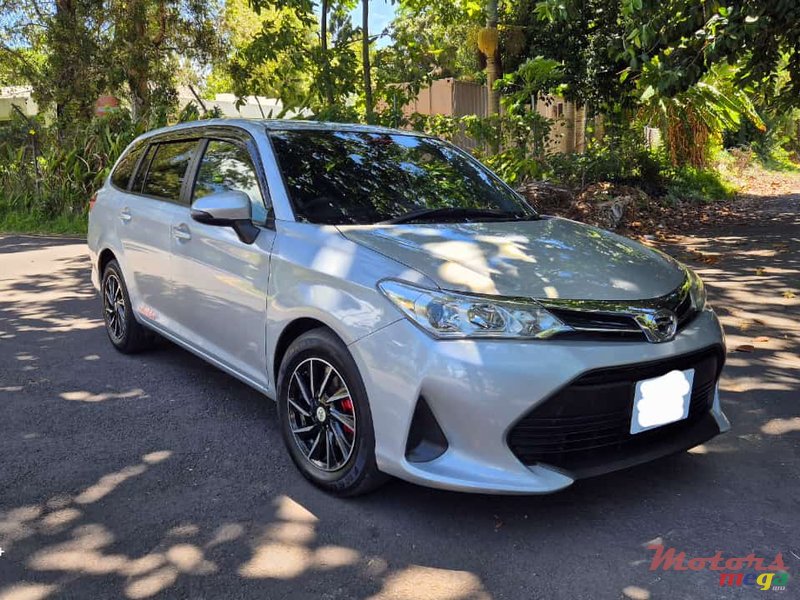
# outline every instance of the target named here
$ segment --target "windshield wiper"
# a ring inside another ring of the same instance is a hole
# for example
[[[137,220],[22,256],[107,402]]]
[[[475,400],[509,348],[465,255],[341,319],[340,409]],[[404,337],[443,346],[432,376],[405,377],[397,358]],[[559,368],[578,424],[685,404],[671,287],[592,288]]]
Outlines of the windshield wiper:
[[[429,208],[416,210],[394,218],[378,222],[379,225],[408,223],[415,221],[427,221],[439,217],[472,219],[479,218],[486,218],[492,220],[535,220],[539,218],[535,213],[509,212],[500,210],[454,207],[443,207],[441,208]]]

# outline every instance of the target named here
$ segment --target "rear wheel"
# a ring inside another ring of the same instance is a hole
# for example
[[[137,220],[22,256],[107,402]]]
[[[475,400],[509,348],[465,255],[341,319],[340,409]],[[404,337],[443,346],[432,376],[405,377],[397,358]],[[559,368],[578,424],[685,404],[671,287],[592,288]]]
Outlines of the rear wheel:
[[[278,378],[278,405],[282,432],[286,446],[295,464],[308,479],[326,491],[343,496],[353,496],[373,490],[385,481],[386,477],[377,470],[374,453],[374,434],[366,391],[354,361],[343,343],[327,329],[316,329],[302,335],[289,347],[281,365]]]
[[[132,353],[148,349],[154,345],[156,338],[154,334],[137,322],[133,313],[130,299],[120,267],[116,260],[111,260],[106,266],[102,275],[101,293],[103,302],[103,315],[107,333],[110,340],[116,349],[124,353]]]

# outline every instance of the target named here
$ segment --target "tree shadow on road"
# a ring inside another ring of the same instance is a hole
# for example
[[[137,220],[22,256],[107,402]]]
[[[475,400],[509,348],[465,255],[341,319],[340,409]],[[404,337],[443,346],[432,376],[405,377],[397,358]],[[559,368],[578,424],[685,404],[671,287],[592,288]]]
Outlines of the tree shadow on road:
[[[539,497],[508,497],[449,493],[393,481],[370,496],[349,500],[334,499],[309,485],[292,465],[283,449],[273,404],[243,384],[169,343],[145,355],[122,356],[107,341],[84,258],[61,246],[56,269],[0,281],[0,453],[0,547],[0,599],[62,597],[442,598],[541,597],[618,597],[628,585],[670,593],[672,597],[691,597],[701,583],[707,598],[718,588],[709,573],[663,580],[646,569],[651,553],[644,547],[654,538],[701,556],[717,550],[769,553],[791,544],[797,508],[798,431],[797,420],[797,299],[782,296],[784,291],[798,289],[800,247],[795,228],[789,236],[766,229],[686,242],[672,250],[702,268],[714,304],[729,328],[729,350],[749,343],[753,352],[730,352],[722,386],[723,404],[734,424],[732,432],[688,453],[601,478],[583,481],[559,494]]]

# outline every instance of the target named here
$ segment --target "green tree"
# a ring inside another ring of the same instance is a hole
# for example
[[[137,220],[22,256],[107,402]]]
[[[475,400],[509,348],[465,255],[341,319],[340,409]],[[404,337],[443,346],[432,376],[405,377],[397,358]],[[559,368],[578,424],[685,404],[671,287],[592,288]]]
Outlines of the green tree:
[[[670,97],[658,93],[656,85],[647,83],[652,75],[645,74],[642,81],[645,90],[641,97],[642,104],[639,115],[645,122],[660,129],[666,137],[666,145],[672,164],[676,166],[689,165],[699,168],[707,167],[709,149],[712,144],[721,142],[722,133],[727,130],[736,130],[745,119],[762,131],[765,127],[747,91],[735,83],[736,73],[731,67],[718,66],[711,69],[703,79],[685,90]]]
[[[356,92],[359,80],[357,55],[354,46],[359,32],[352,24],[348,11],[355,7],[354,0],[333,1],[323,0],[318,4],[310,0],[248,0],[251,6],[259,15],[265,10],[289,11],[295,19],[264,20],[260,31],[244,51],[248,64],[256,66],[283,56],[282,66],[273,72],[277,82],[277,74],[289,76],[302,72],[309,82],[308,91],[301,97],[295,97],[282,88],[278,88],[278,94],[286,109],[309,109],[319,118],[332,120],[355,119],[355,110],[349,102],[350,97]],[[316,32],[316,39],[308,44],[298,44],[297,25]]]
[[[219,46],[215,25],[218,7],[216,1],[173,0],[0,0],[3,17],[0,41],[4,56],[9,57],[15,72],[30,81],[37,99],[44,107],[54,105],[60,124],[66,125],[91,118],[93,104],[100,93],[128,94],[134,118],[149,116],[154,105],[160,107],[169,106],[175,99],[176,75],[179,57],[192,61],[198,66],[205,64],[218,52]],[[30,60],[30,52],[39,52],[45,57],[40,65]]]
[[[209,63],[220,50],[216,28],[218,17],[218,6],[214,0],[204,2],[173,0],[128,0],[108,3],[106,10],[112,26],[112,33],[109,50],[110,55],[112,84],[117,90],[124,85],[128,87],[132,112],[135,119],[149,115],[155,106],[163,109],[174,105],[176,84],[177,56],[185,57],[201,65]]]
[[[775,79],[784,63],[790,78],[785,99],[788,104],[800,105],[800,4],[795,0],[731,0],[724,3],[713,0],[538,0],[536,8],[536,16],[566,31],[577,31],[577,44],[585,46],[598,39],[601,63],[616,67],[622,62],[625,67],[614,71],[622,74],[621,81],[638,78],[646,68],[650,70],[661,95],[672,96],[686,90],[701,80],[713,66],[722,62],[741,65],[736,74],[738,82],[758,83]]]
[[[102,40],[103,4],[102,0],[24,0],[16,2],[1,0],[0,12],[3,16],[3,25],[0,42],[5,70],[18,81],[32,84],[37,102],[43,106],[54,106],[59,122],[65,124],[89,118],[98,93],[106,84],[106,75],[103,65]]]
[[[299,106],[308,93],[310,84],[310,77],[303,69],[304,53],[310,53],[314,42],[314,31],[307,19],[298,17],[296,11],[288,7],[263,7],[257,12],[252,9],[248,0],[226,0],[220,26],[220,32],[226,51],[215,63],[211,73],[206,81],[206,93],[234,92],[239,98],[252,95],[282,98],[287,106]],[[272,53],[260,46],[266,40],[275,41],[269,36],[277,33],[287,40],[285,46]]]
[[[484,18],[480,3],[474,2],[436,0],[432,2],[424,2],[420,0],[400,0],[395,17],[386,32],[391,42],[374,52],[374,94],[381,109],[380,119],[388,124],[398,124],[402,119],[402,107],[419,93],[420,89],[435,79],[446,77],[482,81],[484,76],[476,39],[477,34]]]
[[[620,82],[619,72],[629,65],[624,59],[619,57],[618,40],[623,37],[624,29],[620,21],[620,0],[569,0],[559,1],[521,0],[506,4],[501,19],[501,50],[505,72],[516,71],[527,59],[539,56],[555,60],[562,65],[564,87],[561,91],[567,99],[590,106],[593,111],[613,112],[620,103],[626,103],[632,86]]]

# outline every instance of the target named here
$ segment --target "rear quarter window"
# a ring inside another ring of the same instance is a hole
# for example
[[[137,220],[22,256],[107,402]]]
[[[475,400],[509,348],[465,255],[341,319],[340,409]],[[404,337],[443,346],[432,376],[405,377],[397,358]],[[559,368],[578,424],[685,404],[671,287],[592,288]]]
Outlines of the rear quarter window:
[[[131,148],[126,152],[113,171],[111,175],[111,182],[116,187],[124,190],[128,189],[129,182],[138,161],[145,149],[144,145],[140,145]]]

